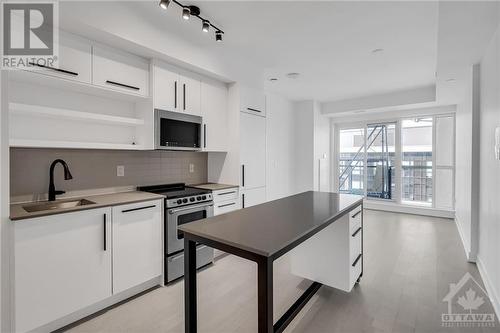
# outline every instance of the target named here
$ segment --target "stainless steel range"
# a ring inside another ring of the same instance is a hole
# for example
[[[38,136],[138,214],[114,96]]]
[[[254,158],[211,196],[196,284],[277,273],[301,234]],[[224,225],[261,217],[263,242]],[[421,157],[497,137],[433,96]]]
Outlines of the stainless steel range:
[[[181,277],[184,275],[184,242],[182,233],[177,229],[180,225],[213,216],[213,204],[211,191],[187,186],[183,183],[138,187],[138,190],[165,195],[164,231],[165,247],[165,282],[168,283]],[[200,244],[197,248],[197,268],[213,263],[214,253],[214,249]]]

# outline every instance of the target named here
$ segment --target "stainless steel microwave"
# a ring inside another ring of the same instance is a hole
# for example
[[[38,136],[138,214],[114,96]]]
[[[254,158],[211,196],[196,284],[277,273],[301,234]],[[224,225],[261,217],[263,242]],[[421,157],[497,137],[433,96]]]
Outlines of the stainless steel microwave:
[[[202,117],[198,116],[185,114],[181,113],[155,109],[155,149],[176,150],[188,150],[195,151],[201,149],[201,139]]]

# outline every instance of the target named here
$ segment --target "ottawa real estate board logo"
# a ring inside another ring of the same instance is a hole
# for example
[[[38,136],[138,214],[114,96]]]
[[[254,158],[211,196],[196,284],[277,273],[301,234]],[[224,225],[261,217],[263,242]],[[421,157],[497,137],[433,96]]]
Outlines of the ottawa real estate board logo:
[[[449,291],[442,301],[447,303],[447,313],[442,313],[441,320],[443,327],[460,327],[467,328],[490,327],[495,327],[495,317],[494,310],[490,301],[487,293],[468,271],[457,283],[451,283],[449,286]]]
[[[12,1],[2,2],[1,8],[2,12],[2,54],[1,69],[15,69],[38,68],[57,67],[58,51],[58,3],[49,1],[26,2]]]

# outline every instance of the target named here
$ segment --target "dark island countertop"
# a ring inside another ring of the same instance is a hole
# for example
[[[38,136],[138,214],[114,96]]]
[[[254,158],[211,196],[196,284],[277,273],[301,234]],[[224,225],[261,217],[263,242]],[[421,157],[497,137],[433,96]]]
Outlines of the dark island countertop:
[[[225,214],[189,223],[178,228],[184,232],[200,238],[262,256],[270,258],[276,258],[329,225],[349,211],[362,203],[362,197],[355,195],[309,191]]]

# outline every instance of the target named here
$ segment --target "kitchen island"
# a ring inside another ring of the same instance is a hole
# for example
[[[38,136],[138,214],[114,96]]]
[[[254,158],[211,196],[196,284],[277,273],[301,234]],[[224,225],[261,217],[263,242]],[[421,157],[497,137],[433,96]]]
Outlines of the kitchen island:
[[[179,228],[184,234],[185,268],[185,333],[197,333],[196,248],[198,244],[204,244],[237,256],[256,262],[258,266],[257,280],[258,286],[258,333],[282,332],[303,307],[324,283],[346,290],[351,290],[343,277],[350,281],[358,281],[362,274],[362,197],[353,195],[309,191],[222,215],[185,224]],[[274,325],[273,320],[273,261],[292,250],[292,273],[315,281]],[[340,260],[338,252],[344,254],[345,260]],[[351,238],[359,241],[353,247]]]

